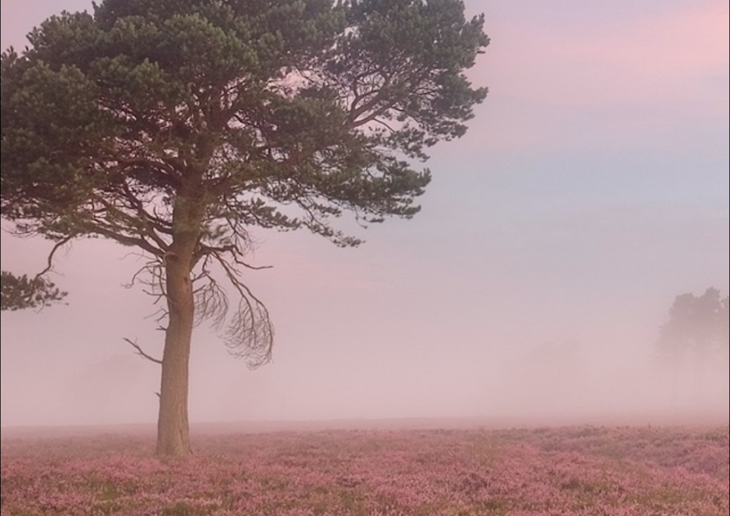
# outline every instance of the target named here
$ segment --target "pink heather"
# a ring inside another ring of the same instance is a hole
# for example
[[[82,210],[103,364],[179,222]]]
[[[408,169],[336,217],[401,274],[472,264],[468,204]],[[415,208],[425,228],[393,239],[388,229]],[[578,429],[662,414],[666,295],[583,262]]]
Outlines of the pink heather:
[[[572,428],[492,431],[474,430],[289,432],[195,437],[196,453],[190,460],[164,462],[151,457],[152,438],[135,436],[102,436],[91,438],[35,439],[6,439],[2,441],[1,516],[71,515],[76,516],[237,516],[248,515],[297,516],[723,516],[729,515],[728,428],[708,429],[616,428]]]

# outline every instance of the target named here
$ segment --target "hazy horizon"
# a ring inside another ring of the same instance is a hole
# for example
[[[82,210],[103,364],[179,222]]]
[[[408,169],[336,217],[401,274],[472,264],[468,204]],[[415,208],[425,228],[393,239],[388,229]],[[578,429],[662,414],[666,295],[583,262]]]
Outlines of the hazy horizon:
[[[357,420],[447,418],[590,422],[633,417],[668,421],[703,414],[727,421],[730,393],[727,353],[704,365],[687,359],[677,371],[663,366],[655,355],[655,343],[676,295],[689,292],[699,295],[712,285],[727,295],[730,283],[729,5],[719,0],[568,2],[465,0],[469,16],[485,11],[489,47],[469,74],[475,84],[491,89],[462,140],[437,145],[428,164],[435,178],[419,201],[424,209],[411,221],[393,220],[363,230],[345,218],[340,226],[367,242],[357,249],[339,249],[311,233],[252,232],[260,244],[250,261],[273,269],[246,273],[245,281],[268,306],[277,332],[273,362],[253,371],[227,354],[225,346],[204,325],[195,330],[191,363],[190,422]],[[69,293],[67,306],[2,313],[1,426],[151,424],[157,419],[158,366],[137,356],[123,338],[135,339],[152,355],[160,354],[163,334],[154,328],[152,300],[138,289],[123,289],[141,263],[129,250],[104,240],[84,240],[59,253],[51,279]],[[2,3],[2,47],[23,47],[25,33],[57,11],[90,9],[91,1],[75,0],[53,3],[13,0]],[[17,239],[2,232],[2,269],[32,275],[44,267],[50,242]]]

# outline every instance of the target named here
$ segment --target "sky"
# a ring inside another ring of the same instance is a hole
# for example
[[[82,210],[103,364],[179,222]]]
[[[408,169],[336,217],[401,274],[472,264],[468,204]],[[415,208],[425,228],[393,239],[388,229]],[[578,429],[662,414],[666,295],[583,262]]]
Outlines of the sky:
[[[599,416],[642,415],[728,409],[728,360],[707,365],[698,382],[697,365],[687,364],[677,374],[678,393],[671,395],[670,375],[655,362],[654,345],[675,295],[714,287],[729,292],[729,11],[725,0],[553,0],[466,0],[468,14],[485,13],[490,44],[468,76],[490,90],[463,138],[436,147],[428,164],[434,176],[416,217],[353,230],[367,242],[357,249],[338,249],[317,235],[254,231],[259,245],[250,261],[272,269],[246,273],[246,281],[271,310],[277,332],[273,362],[254,371],[227,354],[224,344],[203,326],[195,330],[192,354],[190,413],[191,421],[306,420],[445,417],[510,418],[586,421]],[[162,336],[150,319],[151,300],[138,290],[122,288],[141,264],[136,256],[106,240],[78,241],[57,256],[53,281],[70,292],[67,306],[2,314],[1,426],[140,423],[156,421],[159,368],[135,355],[122,338],[136,339],[151,355],[161,352]],[[52,13],[89,9],[88,1],[2,1],[2,47],[24,48],[24,34]],[[31,274],[43,269],[50,244],[41,240],[21,240],[2,233],[2,269]]]

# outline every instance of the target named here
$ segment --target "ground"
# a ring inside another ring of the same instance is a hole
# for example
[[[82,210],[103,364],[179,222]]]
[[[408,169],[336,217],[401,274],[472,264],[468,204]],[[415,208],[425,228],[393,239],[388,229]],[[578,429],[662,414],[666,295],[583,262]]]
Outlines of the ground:
[[[194,429],[195,456],[188,460],[161,461],[153,457],[154,435],[149,430],[130,428],[112,431],[67,432],[63,435],[2,430],[1,516],[73,515],[78,516],[223,516],[256,515],[285,516],[478,516],[726,516],[729,512],[729,427],[636,427],[581,426],[498,429],[474,428],[425,428],[298,429],[292,430],[211,428]]]

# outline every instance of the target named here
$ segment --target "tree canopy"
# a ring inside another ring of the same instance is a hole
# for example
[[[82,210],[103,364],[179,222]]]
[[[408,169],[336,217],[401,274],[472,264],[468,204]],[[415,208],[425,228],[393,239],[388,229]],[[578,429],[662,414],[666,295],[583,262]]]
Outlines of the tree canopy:
[[[462,0],[104,0],[89,13],[65,13],[49,18],[29,34],[30,46],[20,53],[11,48],[2,54],[2,181],[2,217],[13,222],[18,234],[43,236],[57,243],[80,237],[105,237],[140,251],[150,259],[136,279],[147,283],[147,291],[165,301],[161,319],[166,335],[162,369],[160,433],[183,435],[162,453],[185,454],[187,414],[181,407],[187,399],[187,361],[193,322],[212,321],[231,351],[256,366],[269,361],[274,333],[266,306],[242,282],[253,228],[306,229],[344,247],[361,244],[359,237],[343,233],[332,222],[347,211],[362,225],[380,222],[387,216],[410,218],[420,210],[415,200],[430,182],[430,170],[419,165],[436,142],[462,137],[475,106],[485,98],[487,89],[473,86],[465,74],[488,43],[482,15],[466,19]],[[229,298],[218,278],[226,278],[240,301],[229,314]]]

